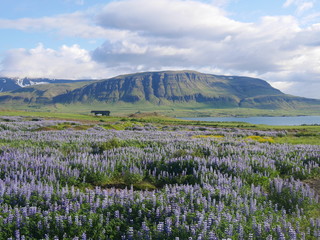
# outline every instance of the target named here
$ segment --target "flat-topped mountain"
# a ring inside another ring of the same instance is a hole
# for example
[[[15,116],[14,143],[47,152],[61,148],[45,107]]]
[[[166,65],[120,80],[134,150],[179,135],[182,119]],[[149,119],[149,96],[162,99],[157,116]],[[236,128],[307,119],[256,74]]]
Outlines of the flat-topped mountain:
[[[143,102],[147,101],[157,105],[162,104],[197,102],[204,103],[216,108],[233,107],[277,108],[286,107],[289,105],[320,104],[320,100],[316,100],[297,97],[286,95],[263,80],[255,78],[234,76],[223,76],[201,73],[193,71],[163,71],[159,72],[147,72],[123,75],[108,79],[97,81],[64,94],[54,97],[52,101],[63,103],[72,103],[103,102],[110,103],[125,102],[130,103]]]
[[[21,104],[61,104],[68,105],[77,104],[77,106],[85,104],[93,105],[110,104],[114,105],[119,103],[142,104],[146,103],[158,106],[164,105],[169,106],[179,104],[197,107],[201,105],[208,109],[213,108],[246,108],[279,109],[297,108],[302,109],[309,107],[320,109],[320,100],[297,97],[285,94],[274,88],[265,81],[260,79],[240,76],[226,76],[200,73],[193,71],[162,71],[158,72],[147,72],[123,75],[98,81],[76,82],[62,80],[55,80],[53,83],[23,87],[10,92],[0,93],[0,103]]]

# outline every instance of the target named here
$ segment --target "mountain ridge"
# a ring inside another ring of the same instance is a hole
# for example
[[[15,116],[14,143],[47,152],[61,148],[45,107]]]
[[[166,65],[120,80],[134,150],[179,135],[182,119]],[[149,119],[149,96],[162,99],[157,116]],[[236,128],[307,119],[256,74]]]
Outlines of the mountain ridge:
[[[180,71],[163,71],[145,72],[120,75],[115,77],[93,81],[60,83],[25,87],[6,93],[0,93],[0,103],[4,103],[39,104],[89,104],[93,105],[96,103],[108,105],[122,103],[128,104],[147,103],[156,106],[180,104],[190,105],[195,104],[201,104],[207,106],[207,108],[247,108],[278,109],[320,107],[320,100],[293,96],[286,94],[275,88],[262,79],[243,76],[229,76],[201,73],[191,70],[182,70]]]
[[[69,83],[87,81],[89,80],[79,80],[61,79],[41,78],[30,78],[26,77],[22,78],[16,77],[0,77],[0,92],[5,92],[12,91],[25,87],[27,87],[35,85],[45,84],[64,83]]]
[[[228,76],[208,74],[185,70],[186,71],[172,71],[146,72],[122,75],[107,79],[101,80],[58,96],[54,97],[54,102],[67,103],[71,104],[78,102],[103,102],[110,103],[125,102],[132,103],[144,101],[150,102],[157,105],[174,103],[189,102],[207,103],[212,107],[248,107],[281,108],[280,102],[287,106],[291,104],[295,106],[302,105],[306,99],[285,94],[273,87],[268,83],[261,79],[242,76]],[[310,104],[320,104],[320,100],[311,100]],[[269,102],[269,104],[262,103],[262,98]]]
[[[80,89],[76,89],[72,92],[56,98],[57,101],[73,102],[78,101],[90,101],[94,100],[110,102],[124,101],[125,102],[135,102],[144,100],[156,103],[164,100],[186,102],[193,100],[200,102],[214,101],[221,97],[236,101],[244,97],[256,96],[248,87],[248,80],[257,87],[253,90],[263,92],[266,94],[282,94],[280,91],[273,88],[265,81],[257,79],[253,82],[253,78],[228,76],[219,76],[211,74],[205,74],[192,71],[162,71],[160,72],[149,72],[121,75],[116,77],[98,81]],[[240,77],[243,81],[247,81],[247,86],[242,86],[232,79]]]

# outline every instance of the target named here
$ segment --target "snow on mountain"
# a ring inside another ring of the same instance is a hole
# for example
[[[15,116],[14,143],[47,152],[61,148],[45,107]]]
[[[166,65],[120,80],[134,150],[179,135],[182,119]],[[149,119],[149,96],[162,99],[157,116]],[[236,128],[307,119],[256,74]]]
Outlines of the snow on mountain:
[[[29,78],[14,78],[4,77],[0,77],[0,92],[4,92],[16,90],[20,88],[26,87],[34,85],[44,84],[61,83],[67,83],[81,81],[89,81],[87,80],[75,80],[57,79],[37,78],[33,79]]]
[[[16,84],[21,87],[25,87],[39,84],[48,84],[51,82],[44,82],[46,81],[39,82],[30,80],[25,78],[24,79],[16,78],[18,79],[14,79],[16,80]],[[50,79],[49,79],[47,80],[54,81]]]

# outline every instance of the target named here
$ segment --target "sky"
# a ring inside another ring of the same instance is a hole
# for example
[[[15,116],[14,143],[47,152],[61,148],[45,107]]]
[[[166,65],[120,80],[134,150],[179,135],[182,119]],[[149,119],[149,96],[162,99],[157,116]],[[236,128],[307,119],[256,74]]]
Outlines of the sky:
[[[98,79],[107,78],[122,74],[147,71],[178,70],[190,70],[221,75],[238,75],[262,78],[281,91],[293,95],[320,99],[320,1],[314,0],[138,0],[0,0],[0,76],[13,77],[40,77],[74,79]]]

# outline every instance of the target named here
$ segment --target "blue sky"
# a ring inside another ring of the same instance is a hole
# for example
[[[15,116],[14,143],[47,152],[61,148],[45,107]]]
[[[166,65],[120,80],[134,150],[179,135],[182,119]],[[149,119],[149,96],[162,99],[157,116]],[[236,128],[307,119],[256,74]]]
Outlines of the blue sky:
[[[120,74],[144,71],[176,69],[187,69],[216,74],[235,75],[243,75],[262,78],[286,93],[307,97],[320,98],[320,2],[315,0],[262,0],[258,1],[246,0],[111,0],[55,0],[0,0],[0,75],[15,77],[42,77],[75,79],[82,78],[107,78]]]

